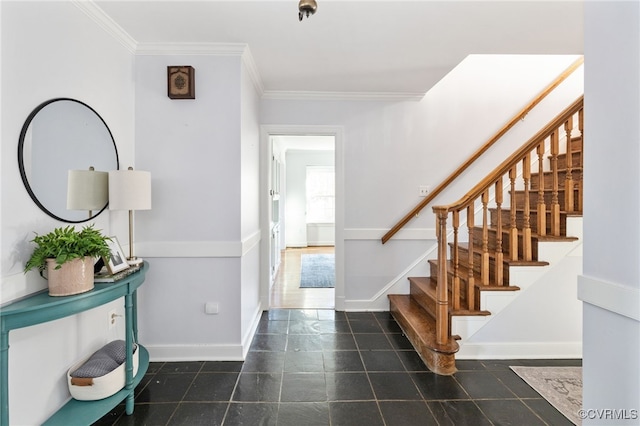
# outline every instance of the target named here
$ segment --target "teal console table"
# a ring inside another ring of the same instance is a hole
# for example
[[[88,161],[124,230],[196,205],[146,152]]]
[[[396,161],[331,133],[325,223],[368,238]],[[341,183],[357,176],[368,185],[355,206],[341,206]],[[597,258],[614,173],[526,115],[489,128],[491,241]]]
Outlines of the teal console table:
[[[72,296],[52,297],[46,292],[38,293],[0,308],[0,426],[9,426],[9,395],[8,391],[9,355],[9,331],[43,323],[79,313],[124,297],[125,310],[126,376],[125,387],[116,394],[104,399],[95,401],[80,401],[72,399],[50,418],[46,421],[44,425],[92,424],[125,399],[126,414],[131,415],[134,409],[134,389],[146,372],[149,364],[149,355],[146,349],[138,343],[139,361],[137,375],[133,375],[132,351],[134,342],[137,343],[137,309],[136,290],[143,282],[149,266],[146,262],[140,270],[114,283],[96,283],[94,289],[88,292]]]

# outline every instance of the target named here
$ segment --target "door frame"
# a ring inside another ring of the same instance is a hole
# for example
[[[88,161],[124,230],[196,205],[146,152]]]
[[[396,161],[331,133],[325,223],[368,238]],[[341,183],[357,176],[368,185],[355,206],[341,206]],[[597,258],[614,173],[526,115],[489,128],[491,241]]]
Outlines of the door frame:
[[[335,141],[334,153],[335,169],[335,269],[335,298],[334,302],[335,310],[344,311],[345,292],[344,285],[344,138],[344,129],[340,126],[294,125],[260,125],[260,227],[261,231],[260,262],[260,299],[263,310],[268,310],[270,306],[271,275],[270,268],[271,249],[270,244],[271,202],[270,191],[272,156],[271,136],[333,136]]]

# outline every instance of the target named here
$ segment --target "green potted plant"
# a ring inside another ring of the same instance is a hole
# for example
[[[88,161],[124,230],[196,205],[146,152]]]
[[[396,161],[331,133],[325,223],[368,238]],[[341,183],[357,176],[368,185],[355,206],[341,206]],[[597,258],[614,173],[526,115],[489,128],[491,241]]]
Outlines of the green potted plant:
[[[46,268],[50,296],[63,296],[81,293],[94,289],[94,260],[98,257],[107,257],[111,254],[107,243],[110,239],[90,225],[79,231],[72,226],[57,228],[47,234],[37,236],[31,241],[37,245],[25,266],[25,273],[32,269],[37,268],[42,276]]]

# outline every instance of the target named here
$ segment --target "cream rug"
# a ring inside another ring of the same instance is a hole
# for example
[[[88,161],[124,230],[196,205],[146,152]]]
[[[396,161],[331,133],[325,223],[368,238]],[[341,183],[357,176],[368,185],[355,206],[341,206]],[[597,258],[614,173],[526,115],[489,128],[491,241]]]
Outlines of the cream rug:
[[[581,425],[581,420],[579,416],[579,411],[582,407],[582,367],[533,367],[511,366],[510,368],[534,389],[545,399],[572,422],[576,425]]]

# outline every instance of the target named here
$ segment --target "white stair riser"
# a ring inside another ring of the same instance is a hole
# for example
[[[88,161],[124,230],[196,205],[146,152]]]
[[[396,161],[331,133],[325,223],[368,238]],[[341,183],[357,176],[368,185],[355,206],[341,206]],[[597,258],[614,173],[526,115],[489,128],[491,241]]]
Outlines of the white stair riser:
[[[466,341],[489,323],[493,321],[500,321],[500,312],[508,306],[515,300],[521,297],[526,297],[527,290],[538,282],[564,259],[569,256],[576,257],[582,257],[582,240],[567,242],[541,242],[538,246],[539,259],[549,262],[549,266],[514,266],[509,269],[510,284],[519,287],[521,291],[481,291],[480,302],[481,309],[489,311],[492,315],[479,317],[475,316],[460,316],[452,318],[452,334],[461,336],[460,346],[464,347]],[[582,217],[577,217],[567,218],[568,236],[582,237]],[[468,348],[467,352],[472,353],[477,350],[472,351]],[[576,280],[578,275],[581,271],[576,271]],[[514,323],[514,327],[520,326]],[[527,323],[527,327],[532,326]],[[567,303],[576,301],[572,300]]]

